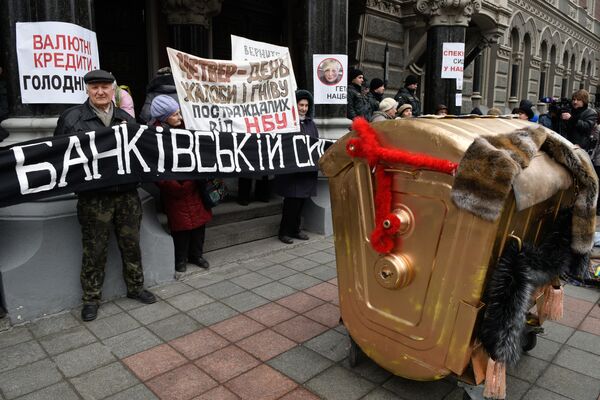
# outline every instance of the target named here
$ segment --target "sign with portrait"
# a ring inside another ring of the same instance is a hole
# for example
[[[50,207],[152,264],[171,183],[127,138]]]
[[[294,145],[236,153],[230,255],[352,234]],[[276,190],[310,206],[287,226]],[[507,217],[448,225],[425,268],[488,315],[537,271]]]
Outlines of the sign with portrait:
[[[347,76],[347,55],[313,55],[313,68],[314,96],[315,104],[346,104]]]
[[[88,72],[100,68],[96,33],[71,23],[61,22],[16,22],[16,48],[22,104],[56,103],[61,104],[79,104],[84,102],[87,97],[83,76]]]
[[[167,48],[170,63],[180,104],[181,112],[187,128],[202,131],[210,131],[246,133],[274,133],[295,132],[299,131],[299,119],[295,101],[296,84],[289,52],[274,57],[252,61],[211,60],[197,57],[171,48]]]

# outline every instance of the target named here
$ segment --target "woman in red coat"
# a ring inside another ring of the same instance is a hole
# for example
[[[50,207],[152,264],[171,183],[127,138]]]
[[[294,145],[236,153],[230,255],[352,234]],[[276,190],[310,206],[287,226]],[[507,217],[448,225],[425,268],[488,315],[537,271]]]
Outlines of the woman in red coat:
[[[180,272],[185,272],[188,261],[202,268],[208,268],[209,264],[203,257],[203,247],[205,236],[205,224],[212,219],[212,211],[203,204],[202,196],[205,185],[204,181],[190,180],[170,180],[157,182],[161,192],[161,197],[168,220],[169,227],[173,238],[175,254],[175,271]],[[151,117],[156,121],[153,125],[175,128],[183,128],[183,121],[178,103],[171,96],[161,95],[153,99],[151,106]]]

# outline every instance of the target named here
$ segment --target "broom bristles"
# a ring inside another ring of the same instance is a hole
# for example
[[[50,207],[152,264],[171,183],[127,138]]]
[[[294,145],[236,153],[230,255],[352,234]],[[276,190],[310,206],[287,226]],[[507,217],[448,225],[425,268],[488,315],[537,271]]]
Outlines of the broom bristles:
[[[548,284],[544,290],[544,301],[542,309],[542,313],[544,318],[550,320],[558,320],[562,319],[563,315],[563,309],[564,291],[561,285],[555,286],[552,284]]]
[[[489,358],[487,366],[484,393],[484,398],[497,399],[505,399],[506,393],[506,367],[504,363],[500,362],[496,362],[490,358]]]

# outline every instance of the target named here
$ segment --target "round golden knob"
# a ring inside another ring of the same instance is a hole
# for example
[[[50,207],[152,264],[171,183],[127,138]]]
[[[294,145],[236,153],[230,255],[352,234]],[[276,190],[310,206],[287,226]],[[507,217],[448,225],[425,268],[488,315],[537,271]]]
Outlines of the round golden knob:
[[[402,255],[393,254],[389,254],[378,259],[375,265],[375,276],[378,283],[383,287],[389,289],[399,289],[408,285],[411,283],[414,274],[412,266],[406,257]]]

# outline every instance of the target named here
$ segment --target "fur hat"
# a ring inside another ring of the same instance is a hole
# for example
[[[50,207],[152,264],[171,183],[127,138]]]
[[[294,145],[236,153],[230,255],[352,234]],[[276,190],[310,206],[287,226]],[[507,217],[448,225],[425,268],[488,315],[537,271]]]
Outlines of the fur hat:
[[[383,86],[384,86],[384,81],[378,78],[373,78],[370,83],[370,90],[373,91]]]
[[[379,104],[379,111],[385,112],[393,108],[396,108],[398,104],[393,98],[384,98]]]
[[[364,76],[363,72],[359,69],[355,68],[351,68],[348,73],[348,78],[349,82],[351,82],[357,77],[360,75],[362,75]]]
[[[405,79],[405,87],[407,87],[413,84],[418,84],[418,78],[414,75],[410,74],[412,75],[408,75]]]
[[[402,116],[402,114],[405,110],[410,109],[412,110],[412,105],[408,103],[405,103],[398,108],[398,112],[397,112],[399,116]]]
[[[180,109],[178,102],[171,97],[167,95],[159,95],[152,100],[150,111],[151,117],[160,121],[163,122],[170,116],[178,110]]]

